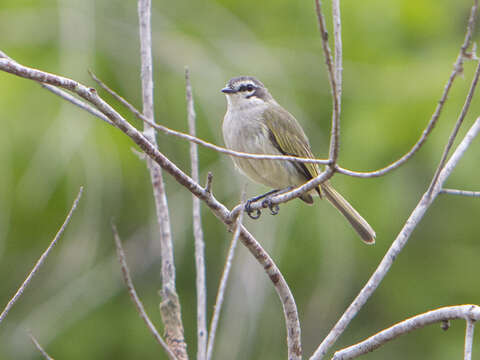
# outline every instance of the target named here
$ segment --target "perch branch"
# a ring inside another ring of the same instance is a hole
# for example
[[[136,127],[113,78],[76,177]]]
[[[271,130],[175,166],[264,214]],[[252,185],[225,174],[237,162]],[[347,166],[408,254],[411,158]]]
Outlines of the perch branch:
[[[30,283],[38,271],[45,261],[47,257],[62,235],[70,221],[74,212],[76,209],[83,192],[83,187],[80,187],[79,193],[74,201],[72,206],[64,222],[51,242],[47,248],[42,254],[31,271],[17,291],[7,304],[6,306],[0,315],[0,323],[4,320],[10,310],[18,300],[23,294],[26,288]]]

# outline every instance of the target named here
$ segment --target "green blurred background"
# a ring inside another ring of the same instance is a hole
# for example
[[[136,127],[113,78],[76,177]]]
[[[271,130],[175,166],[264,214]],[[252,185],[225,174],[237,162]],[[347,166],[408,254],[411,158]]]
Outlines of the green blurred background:
[[[58,359],[151,359],[166,358],[138,316],[121,281],[109,221],[114,217],[126,248],[137,289],[155,323],[162,328],[158,311],[160,279],[159,244],[150,180],[145,165],[131,150],[134,144],[120,132],[26,80],[0,72],[0,309],[8,301],[60,226],[81,184],[85,187],[84,196],[69,228],[27,291],[0,327],[0,359],[39,359],[25,332],[30,328],[50,354]],[[219,91],[231,76],[256,75],[267,85],[275,98],[301,121],[319,157],[327,153],[331,102],[313,1],[153,0],[153,25],[156,121],[178,130],[187,131],[183,71],[189,65],[198,115],[198,136],[222,145],[220,126],[225,109],[225,98]],[[353,170],[374,170],[403,155],[417,139],[435,109],[463,39],[471,1],[423,0],[342,0],[344,76],[340,165]],[[457,79],[436,129],[420,152],[404,166],[383,178],[359,179],[337,175],[332,181],[369,221],[377,232],[377,244],[371,248],[362,244],[341,216],[325,201],[309,207],[297,200],[284,205],[278,217],[265,213],[259,221],[246,220],[246,224],[280,266],[298,303],[305,356],[311,354],[370,276],[427,187],[468,90],[475,64],[468,62],[463,77]],[[0,49],[21,63],[66,76],[94,86],[86,71],[90,69],[140,109],[139,52],[136,2],[112,0],[0,0]],[[444,305],[480,303],[479,276],[479,199],[441,196],[435,201],[383,282],[334,347],[348,346],[402,319]],[[279,300],[268,278],[242,245],[238,247],[214,352],[215,359],[280,359],[286,357],[284,320]],[[196,353],[196,302],[190,194],[166,175],[175,247],[177,276],[189,353],[193,359]],[[465,322],[455,320],[447,333],[435,325],[405,336],[364,357],[371,359],[441,359],[462,358]],[[209,210],[203,207],[207,270],[209,318],[231,235]],[[235,172],[229,158],[200,147],[201,181],[210,170],[214,175],[213,189],[216,197],[230,207],[237,203],[245,180]],[[480,191],[480,145],[477,138],[446,184],[450,187]],[[159,134],[159,149],[189,173],[189,143]],[[480,103],[476,97],[459,139],[479,113]],[[113,100],[113,104],[137,126],[141,125]],[[249,196],[266,190],[250,183]],[[327,21],[331,25],[329,0],[324,4]],[[474,353],[480,353],[480,338],[477,331]]]

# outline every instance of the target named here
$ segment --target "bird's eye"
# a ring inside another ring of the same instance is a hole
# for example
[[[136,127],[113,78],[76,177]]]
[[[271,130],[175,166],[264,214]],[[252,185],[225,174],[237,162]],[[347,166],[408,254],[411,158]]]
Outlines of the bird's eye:
[[[246,87],[246,90],[249,91],[249,92],[254,90],[254,86],[252,84],[248,84]]]

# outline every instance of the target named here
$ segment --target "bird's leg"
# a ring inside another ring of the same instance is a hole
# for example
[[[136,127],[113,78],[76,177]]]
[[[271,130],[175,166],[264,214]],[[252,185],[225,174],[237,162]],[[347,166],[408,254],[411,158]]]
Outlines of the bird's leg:
[[[267,193],[265,196],[266,197],[262,202],[262,207],[266,208],[267,207],[270,209],[271,215],[277,215],[279,212],[279,205],[277,204],[272,204],[271,197],[272,194]],[[290,186],[285,188],[281,189],[275,191],[275,195],[279,195],[285,193],[289,191],[294,187]]]
[[[282,191],[278,189],[274,189],[264,194],[257,196],[251,198],[246,201],[245,206],[245,210],[248,216],[253,219],[257,219],[259,218],[261,214],[261,210],[260,209],[256,209],[256,210],[251,209],[251,204],[268,196],[276,193],[280,191]],[[255,210],[255,214],[251,214],[254,212]],[[263,207],[263,202],[262,201],[262,205]],[[268,206],[264,206],[265,207],[269,206],[267,205]]]
[[[251,204],[259,200],[264,199],[262,202],[262,208],[269,208],[272,215],[278,214],[279,210],[279,204],[272,204],[271,199],[271,195],[278,195],[289,191],[293,188],[291,186],[283,189],[278,189],[272,190],[266,193],[252,198],[248,200],[245,205],[245,210],[249,216],[253,219],[257,219],[260,217],[261,213],[260,209],[256,209],[255,215],[252,214],[254,210],[251,208]]]

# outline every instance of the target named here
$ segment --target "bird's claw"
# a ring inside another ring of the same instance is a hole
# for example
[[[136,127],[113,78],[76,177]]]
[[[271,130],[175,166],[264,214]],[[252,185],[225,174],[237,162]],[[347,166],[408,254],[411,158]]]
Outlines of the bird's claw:
[[[251,208],[251,204],[255,201],[251,199],[249,199],[248,201],[247,199],[245,206],[245,210],[247,214],[250,218],[255,220],[259,218],[261,215],[261,210],[259,209],[255,209],[255,210]]]
[[[271,215],[277,215],[279,212],[279,205],[277,204],[272,204],[272,202],[270,198],[266,198],[266,199],[262,201],[262,207],[266,208],[268,207],[271,213]]]

